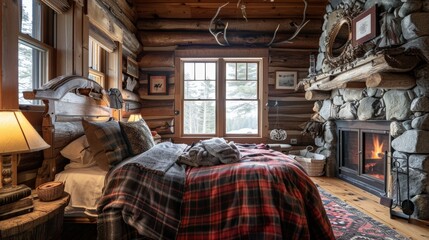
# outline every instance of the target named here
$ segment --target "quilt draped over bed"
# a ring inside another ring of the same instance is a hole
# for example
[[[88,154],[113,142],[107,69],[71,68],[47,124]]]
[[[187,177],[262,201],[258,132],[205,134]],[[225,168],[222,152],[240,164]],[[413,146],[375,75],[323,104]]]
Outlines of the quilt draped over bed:
[[[98,207],[99,213],[99,239],[223,239],[334,239],[329,220],[322,205],[317,188],[302,168],[296,161],[281,153],[269,150],[239,148],[242,156],[241,162],[207,167],[185,168],[175,162],[163,175],[147,171],[141,171],[138,163],[124,164],[111,173],[103,196]]]

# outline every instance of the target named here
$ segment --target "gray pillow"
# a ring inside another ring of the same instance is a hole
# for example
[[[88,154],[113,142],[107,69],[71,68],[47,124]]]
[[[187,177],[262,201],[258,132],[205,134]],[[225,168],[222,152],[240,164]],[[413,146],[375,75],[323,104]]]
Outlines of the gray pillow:
[[[132,155],[136,155],[144,152],[152,148],[155,144],[154,140],[151,133],[151,130],[143,119],[135,122],[119,122],[120,127],[125,140],[128,146],[128,150]]]
[[[95,160],[98,166],[104,170],[109,170],[113,166],[117,164],[129,156],[127,145],[124,140],[119,126],[118,122],[112,120],[105,122],[90,122],[83,120],[82,122],[84,130],[86,136]]]

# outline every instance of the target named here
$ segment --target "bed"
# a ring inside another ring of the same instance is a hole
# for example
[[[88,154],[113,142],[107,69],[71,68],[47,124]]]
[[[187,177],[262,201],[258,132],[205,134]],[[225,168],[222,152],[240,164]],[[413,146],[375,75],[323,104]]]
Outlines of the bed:
[[[99,239],[335,239],[316,187],[299,163],[282,153],[268,149],[264,144],[250,145],[227,142],[222,139],[208,139],[192,145],[169,143],[153,144],[146,130],[140,122],[135,125],[108,120],[111,115],[102,89],[89,80],[75,76],[65,85],[61,79],[57,81],[59,87],[53,92],[64,92],[54,98],[48,97],[47,90],[52,91],[52,87],[46,87],[38,91],[33,91],[35,99],[43,99],[48,106],[46,121],[49,128],[45,137],[54,145],[46,155],[44,165],[40,172],[39,182],[43,180],[62,179],[61,175],[70,171],[79,173],[90,172],[89,168],[96,167],[107,174],[102,173],[104,190],[96,200],[96,212],[84,208],[84,214],[97,220]],[[82,136],[86,137],[96,164],[89,167],[66,169],[60,173],[60,159],[65,159],[61,151]],[[221,156],[213,153],[217,160],[198,161],[189,163],[188,158],[193,150],[204,147],[205,152],[223,154],[226,147],[230,145],[235,157],[225,154]],[[60,103],[79,106],[74,113],[58,112]],[[208,145],[208,141],[221,141],[222,149]],[[77,193],[72,193],[71,197],[79,201]],[[86,95],[82,93],[81,89],[86,89]],[[71,180],[66,180],[66,187]],[[125,130],[128,126],[132,130]]]

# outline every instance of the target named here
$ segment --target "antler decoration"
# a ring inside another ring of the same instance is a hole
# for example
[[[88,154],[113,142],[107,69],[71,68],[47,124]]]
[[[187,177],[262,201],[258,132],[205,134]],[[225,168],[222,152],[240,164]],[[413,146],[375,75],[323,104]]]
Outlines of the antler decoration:
[[[278,43],[292,43],[291,40],[293,40],[299,33],[302,29],[310,20],[305,21],[306,19],[306,12],[308,4],[306,0],[303,0],[304,4],[303,18],[300,24],[301,25],[298,25],[294,22],[292,22],[292,25],[297,28],[296,29],[294,33],[291,37],[284,41]],[[275,34],[272,40],[268,46],[271,45],[275,37]]]
[[[217,16],[222,8],[229,4],[229,1],[218,8],[216,13],[212,19],[211,19],[209,27],[209,32],[214,36],[217,43],[222,46],[225,46],[225,44],[221,43],[218,38],[219,35],[222,34],[225,41],[227,46],[229,46],[229,43],[226,36],[226,32],[228,27],[228,22],[224,25],[220,20],[216,20],[216,23],[214,23]],[[221,26],[223,25],[225,26],[223,31],[219,31],[215,33],[212,29],[212,25],[215,24],[215,31],[217,28],[217,26]]]
[[[216,19],[220,12],[222,8],[229,4],[229,1],[218,8],[216,13],[213,17],[210,22],[209,28],[209,32],[213,35],[217,43],[221,46],[228,46],[230,45],[227,39],[227,34],[226,34],[228,27],[228,21],[225,25],[220,19]],[[299,26],[294,21],[290,24],[297,28],[296,29],[293,35],[286,40],[278,43],[290,43],[299,33],[302,29],[310,20],[306,20],[306,12],[308,4],[306,0],[303,0],[304,4],[303,18]],[[245,4],[238,0],[237,4],[237,8],[240,7],[242,15],[246,22],[248,21],[247,17],[246,8]],[[270,42],[265,46],[271,46],[275,39],[278,31],[280,27],[280,24],[278,24],[275,30],[272,38]],[[225,44],[218,39],[222,33]],[[215,32],[219,26],[224,26],[223,31],[221,30]],[[212,30],[213,24],[214,26],[214,30]]]

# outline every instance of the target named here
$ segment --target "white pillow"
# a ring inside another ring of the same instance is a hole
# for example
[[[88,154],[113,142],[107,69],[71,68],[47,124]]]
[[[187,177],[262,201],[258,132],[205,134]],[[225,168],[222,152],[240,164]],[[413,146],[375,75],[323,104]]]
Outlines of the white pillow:
[[[70,143],[60,151],[61,155],[70,160],[71,164],[75,166],[76,167],[85,167],[92,166],[95,162],[91,153],[87,139],[85,135],[83,135]]]

